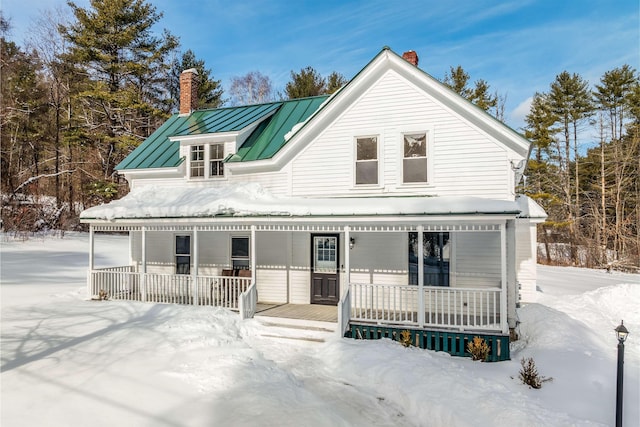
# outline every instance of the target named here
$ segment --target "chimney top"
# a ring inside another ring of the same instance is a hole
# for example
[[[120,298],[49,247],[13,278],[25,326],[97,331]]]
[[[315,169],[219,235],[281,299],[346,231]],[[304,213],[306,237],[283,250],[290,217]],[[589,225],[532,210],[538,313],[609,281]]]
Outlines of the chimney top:
[[[198,101],[198,72],[194,67],[183,71],[180,76],[180,97],[179,114],[189,114],[197,109]]]
[[[403,53],[402,57],[410,63],[417,67],[418,65],[418,56],[416,52],[412,50]]]

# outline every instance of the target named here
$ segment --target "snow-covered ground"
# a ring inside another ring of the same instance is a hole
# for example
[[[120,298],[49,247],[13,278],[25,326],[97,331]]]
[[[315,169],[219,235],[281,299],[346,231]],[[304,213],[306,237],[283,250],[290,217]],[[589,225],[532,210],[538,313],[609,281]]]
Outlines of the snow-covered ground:
[[[625,426],[640,426],[640,279],[637,275],[613,274],[582,269],[539,266],[539,302],[519,309],[521,340],[513,345],[511,362],[484,363],[404,346],[388,340],[364,341],[342,339],[322,327],[304,330],[269,324],[259,318],[241,322],[236,314],[220,309],[174,305],[85,301],[88,238],[86,234],[68,234],[64,239],[34,238],[25,242],[1,241],[1,426],[475,426],[588,426],[613,425],[615,412],[616,341],[613,329],[623,318],[630,332],[625,354]],[[97,265],[119,265],[127,262],[127,238],[99,235]],[[517,380],[521,357],[533,357],[541,375],[554,378],[539,390],[529,389]]]

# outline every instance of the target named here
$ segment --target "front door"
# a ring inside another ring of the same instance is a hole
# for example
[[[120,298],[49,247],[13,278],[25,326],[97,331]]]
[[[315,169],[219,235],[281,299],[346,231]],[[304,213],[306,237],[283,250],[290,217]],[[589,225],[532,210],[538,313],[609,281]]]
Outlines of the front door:
[[[311,304],[337,305],[339,300],[339,273],[338,269],[339,251],[339,235],[312,235],[311,266]]]

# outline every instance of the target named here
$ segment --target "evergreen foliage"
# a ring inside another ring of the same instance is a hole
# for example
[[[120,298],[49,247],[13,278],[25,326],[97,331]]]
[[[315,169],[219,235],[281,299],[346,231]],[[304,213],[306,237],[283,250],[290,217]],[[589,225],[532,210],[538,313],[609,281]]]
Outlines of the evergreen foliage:
[[[323,77],[311,66],[307,66],[298,73],[291,71],[291,81],[287,83],[285,90],[286,96],[290,99],[295,99],[333,93],[348,82],[342,75],[336,72],[332,72],[327,79]]]
[[[197,59],[193,51],[190,49],[183,53],[180,59],[176,58],[172,62],[169,77],[167,83],[169,87],[169,97],[168,101],[172,112],[177,112],[179,108],[180,84],[180,76],[183,71],[194,68],[198,71],[198,109],[217,108],[221,106],[224,102],[223,97],[223,91],[220,80],[214,80],[212,76],[212,71],[206,68],[204,60]]]

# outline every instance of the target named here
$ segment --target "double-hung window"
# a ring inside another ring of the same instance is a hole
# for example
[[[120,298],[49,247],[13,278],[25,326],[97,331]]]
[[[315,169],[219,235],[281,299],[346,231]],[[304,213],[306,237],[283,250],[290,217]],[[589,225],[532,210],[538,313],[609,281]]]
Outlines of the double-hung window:
[[[423,282],[425,286],[449,286],[450,263],[451,251],[450,236],[448,232],[423,232]],[[417,232],[409,232],[409,239],[408,258],[409,264],[409,285],[418,285],[418,259],[419,253]]]
[[[427,152],[427,142],[426,133],[412,133],[403,135],[403,183],[426,183],[428,180],[427,169],[428,165]]]
[[[175,235],[175,256],[176,274],[190,274],[191,248],[191,242],[190,235]]]
[[[355,180],[355,185],[376,185],[379,183],[378,174],[378,139],[375,135],[368,137],[360,137],[356,138]]]
[[[216,144],[211,144],[209,147],[209,177],[224,177],[224,143],[218,143]]]
[[[190,147],[190,177],[194,178],[197,177],[204,177],[205,165],[205,159],[204,161],[205,153],[205,145],[195,145]]]

